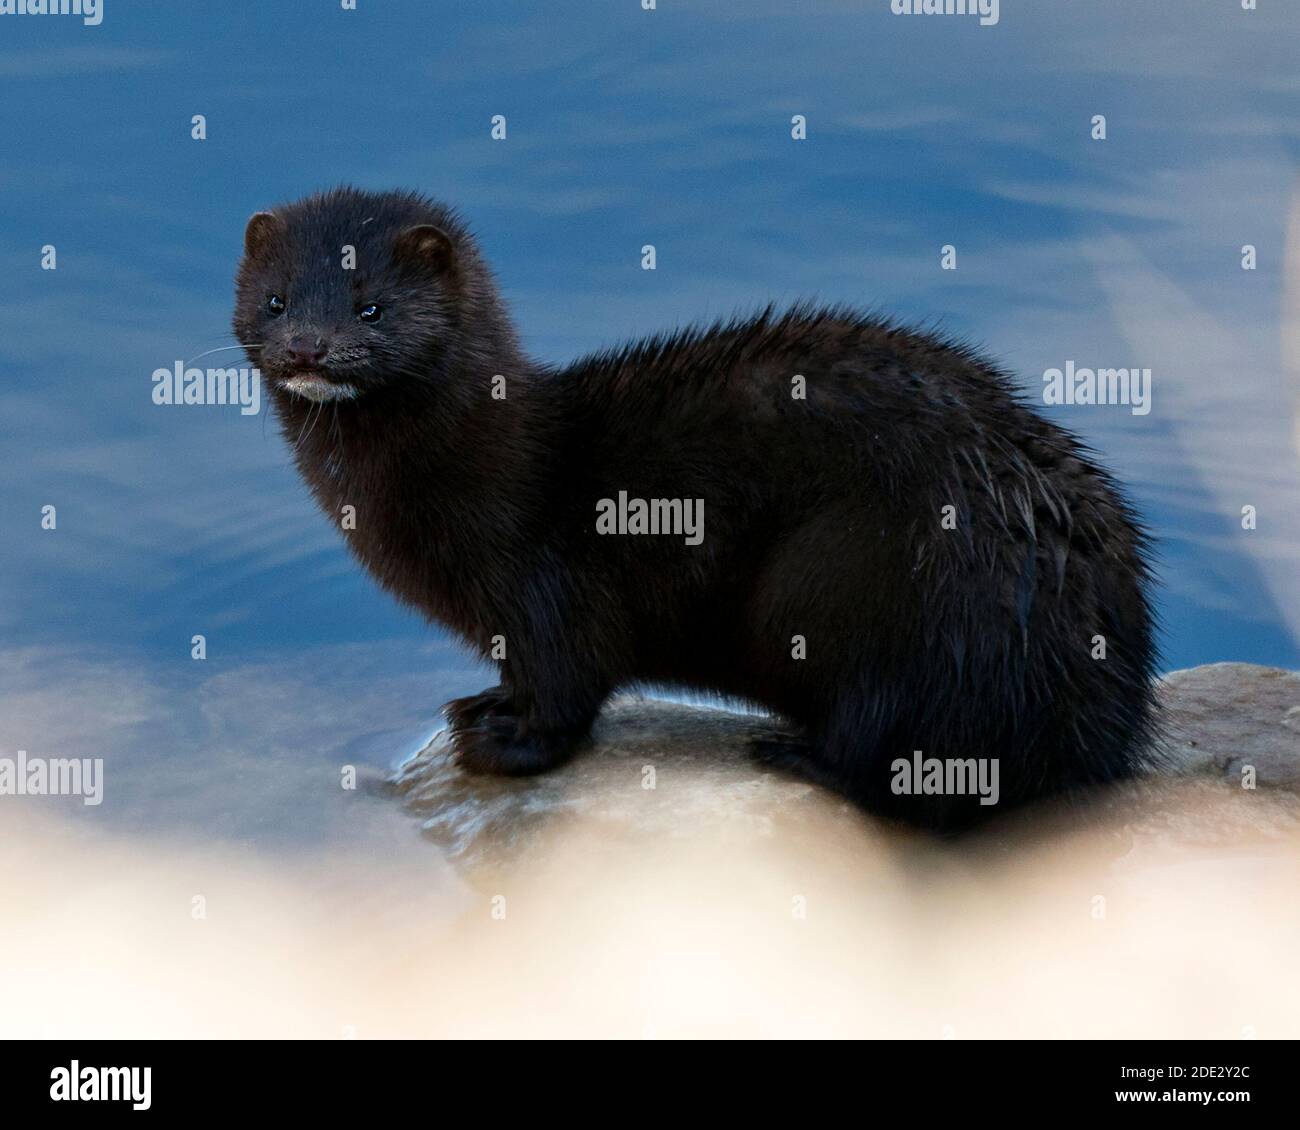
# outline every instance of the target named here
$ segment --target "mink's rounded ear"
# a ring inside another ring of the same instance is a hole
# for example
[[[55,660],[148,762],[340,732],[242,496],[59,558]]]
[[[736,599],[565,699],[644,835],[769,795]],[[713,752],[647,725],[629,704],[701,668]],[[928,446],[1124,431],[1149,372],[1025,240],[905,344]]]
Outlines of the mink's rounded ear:
[[[410,267],[438,273],[449,273],[455,265],[455,250],[450,238],[442,229],[430,224],[422,224],[405,229],[395,238],[393,252],[395,261]]]
[[[271,212],[258,212],[251,217],[247,224],[244,237],[244,248],[246,256],[255,257],[263,253],[280,231],[282,226],[280,220]]]

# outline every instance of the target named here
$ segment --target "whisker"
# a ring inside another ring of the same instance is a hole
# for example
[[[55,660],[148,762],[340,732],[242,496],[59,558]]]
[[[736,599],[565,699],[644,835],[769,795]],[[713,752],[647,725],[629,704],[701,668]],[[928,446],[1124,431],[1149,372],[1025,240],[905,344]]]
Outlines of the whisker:
[[[190,365],[197,360],[217,352],[234,349],[243,349],[247,347],[242,343],[240,344],[230,345],[214,348],[201,353],[185,362],[186,366]],[[249,343],[247,348],[259,348],[263,343]]]
[[[319,402],[314,416],[309,413],[309,418],[312,422],[310,427],[307,433],[306,440],[309,440],[316,423],[323,414],[326,401]]]
[[[298,435],[295,440],[293,446],[296,453],[300,446],[306,426],[311,417],[311,406],[309,406],[303,418]]]

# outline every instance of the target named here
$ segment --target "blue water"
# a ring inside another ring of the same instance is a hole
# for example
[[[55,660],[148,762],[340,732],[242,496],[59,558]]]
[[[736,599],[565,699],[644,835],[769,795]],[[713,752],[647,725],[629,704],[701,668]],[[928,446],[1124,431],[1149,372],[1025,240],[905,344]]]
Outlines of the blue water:
[[[771,0],[536,4],[272,3],[186,5],[108,0],[98,28],[69,17],[1,16],[0,407],[5,489],[0,494],[0,747],[69,750],[102,740],[127,765],[144,744],[195,765],[225,732],[243,750],[292,751],[311,739],[337,753],[384,760],[408,751],[445,697],[474,688],[485,676],[446,639],[387,598],[355,567],[296,479],[274,422],[230,408],[154,405],[151,372],[229,343],[231,280],[249,213],[336,182],[419,188],[459,206],[479,232],[530,350],[552,362],[631,335],[801,296],[868,305],[975,341],[1037,392],[1044,370],[1066,364],[1151,368],[1151,412],[1110,405],[1044,409],[1086,436],[1125,483],[1158,537],[1166,669],[1229,658],[1300,668],[1300,470],[1296,442],[1300,388],[1297,5],[1269,1],[1246,13],[1234,1],[1060,4],[1004,0],[996,27],[962,17],[894,17],[886,0],[792,5]],[[657,271],[639,269],[644,243],[657,245]],[[489,138],[492,115],[507,116],[507,140]],[[192,635],[207,636],[208,659],[190,659]],[[43,245],[57,247],[57,271],[39,268]],[[206,115],[208,139],[191,139],[192,115]],[[942,246],[956,247],[957,270],[939,269]],[[1257,247],[1257,270],[1240,269],[1245,243]],[[807,141],[791,139],[794,114],[807,117]],[[57,530],[40,528],[44,505],[57,506]],[[1106,115],[1107,139],[1090,137],[1093,114]],[[1256,529],[1241,528],[1244,505],[1257,508]]]

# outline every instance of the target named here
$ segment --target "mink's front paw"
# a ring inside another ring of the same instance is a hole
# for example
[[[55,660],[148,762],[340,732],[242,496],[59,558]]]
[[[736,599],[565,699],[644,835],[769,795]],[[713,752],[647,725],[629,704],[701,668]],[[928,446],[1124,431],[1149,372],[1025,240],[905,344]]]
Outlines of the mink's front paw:
[[[524,776],[544,772],[568,761],[582,739],[566,733],[521,730],[517,719],[505,715],[488,713],[475,725],[453,729],[453,748],[457,764],[470,773],[515,776]]]
[[[453,730],[459,730],[471,728],[490,715],[515,715],[515,708],[510,688],[504,685],[497,685],[477,694],[452,700],[444,705],[443,710]]]

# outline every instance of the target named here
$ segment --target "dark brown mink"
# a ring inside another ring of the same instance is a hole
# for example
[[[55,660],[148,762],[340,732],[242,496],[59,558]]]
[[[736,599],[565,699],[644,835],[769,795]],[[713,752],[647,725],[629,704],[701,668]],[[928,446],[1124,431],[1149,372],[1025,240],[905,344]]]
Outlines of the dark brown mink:
[[[1154,632],[1145,534],[1113,480],[1078,439],[1030,409],[1006,375],[964,346],[844,308],[796,307],[654,337],[553,368],[525,356],[488,266],[456,213],[415,193],[337,189],[252,216],[238,273],[234,331],[265,378],[301,475],[358,558],[389,593],[455,632],[499,668],[499,686],[446,705],[459,764],[471,772],[530,775],[561,764],[583,745],[603,700],[624,685],[670,685],[758,704],[782,719],[786,734],[755,746],[756,756],[837,790],[876,814],[947,832],[1022,802],[1128,777],[1144,766],[1153,734]],[[999,803],[983,805],[973,791],[906,792],[894,765],[917,751],[929,760],[997,762]],[[658,512],[671,533],[609,532],[608,515],[624,491],[627,503],[679,500]],[[702,503],[702,540],[671,523],[694,499]]]

